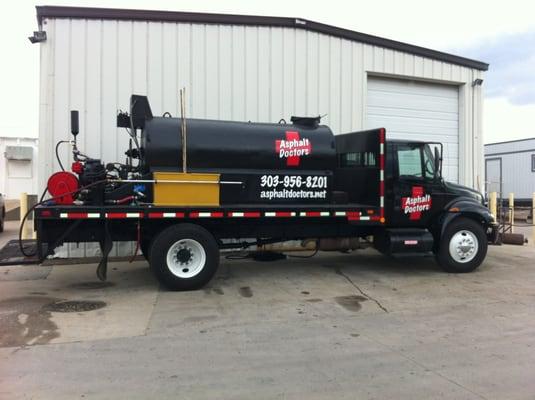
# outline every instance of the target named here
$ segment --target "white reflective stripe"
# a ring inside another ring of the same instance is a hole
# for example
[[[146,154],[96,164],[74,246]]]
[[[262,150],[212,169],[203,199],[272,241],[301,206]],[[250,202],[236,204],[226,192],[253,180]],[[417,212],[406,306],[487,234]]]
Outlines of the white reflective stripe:
[[[294,217],[292,216],[296,216],[296,212],[291,212],[291,216]]]
[[[138,213],[126,213],[126,218],[139,218],[140,214]]]
[[[382,142],[380,145],[380,154],[384,154],[384,145]]]
[[[174,218],[176,217],[176,213],[172,212],[164,212],[163,215],[164,218]]]
[[[326,217],[330,216],[330,212],[322,212],[321,211],[320,216],[325,217]]]
[[[360,220],[370,220],[370,217],[368,216],[360,216]]]
[[[100,213],[88,213],[87,216],[87,218],[100,218]]]
[[[302,217],[306,217],[307,215],[307,213],[305,212],[300,212],[299,216],[300,215]]]
[[[198,215],[198,217],[202,218],[211,217],[211,213],[209,212],[199,212]]]
[[[243,217],[244,215],[244,213],[242,212],[233,212],[231,213],[232,217]]]
[[[276,213],[274,212],[266,212],[265,215],[267,217],[275,217],[276,215]]]
[[[335,216],[346,216],[346,212],[344,211],[336,211],[335,214]]]
[[[68,214],[66,213],[60,213],[60,218],[68,218]]]
[[[380,198],[380,207],[384,207],[384,198],[382,195]]]
[[[384,181],[384,170],[380,170],[380,181]]]

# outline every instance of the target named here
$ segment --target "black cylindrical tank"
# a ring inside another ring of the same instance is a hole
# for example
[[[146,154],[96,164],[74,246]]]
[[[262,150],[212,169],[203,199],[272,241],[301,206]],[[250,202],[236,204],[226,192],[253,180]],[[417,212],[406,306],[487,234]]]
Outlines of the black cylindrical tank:
[[[318,126],[303,124],[274,124],[195,119],[186,120],[187,144],[187,168],[192,171],[249,170],[253,169],[272,170],[333,170],[336,163],[336,154],[333,134],[327,126]],[[149,170],[182,170],[182,160],[180,119],[176,118],[155,117],[146,120],[142,140],[145,167]]]

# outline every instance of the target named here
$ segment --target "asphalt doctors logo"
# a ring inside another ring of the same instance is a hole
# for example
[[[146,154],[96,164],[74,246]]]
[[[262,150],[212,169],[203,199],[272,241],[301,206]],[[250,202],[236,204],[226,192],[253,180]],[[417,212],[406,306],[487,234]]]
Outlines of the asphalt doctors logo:
[[[423,187],[414,186],[416,187],[412,187],[412,192],[411,197],[402,197],[402,207],[404,214],[408,214],[410,220],[420,220],[422,212],[429,211],[431,208],[432,200],[430,194],[424,194]]]
[[[300,138],[299,132],[295,131],[286,131],[286,139],[276,140],[275,144],[276,152],[281,159],[285,157],[287,166],[299,166],[301,157],[311,154],[312,148],[310,141],[306,138]]]

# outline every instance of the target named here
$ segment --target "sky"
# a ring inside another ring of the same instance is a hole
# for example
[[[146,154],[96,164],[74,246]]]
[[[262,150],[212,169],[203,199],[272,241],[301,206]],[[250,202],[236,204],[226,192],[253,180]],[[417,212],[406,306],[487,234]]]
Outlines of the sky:
[[[0,26],[0,46],[2,53],[0,64],[0,136],[36,137],[38,133],[39,74],[39,45],[31,45],[27,38],[36,28],[35,5],[59,5],[171,10],[299,17],[468,57],[489,63],[490,67],[484,78],[485,101],[483,115],[483,133],[485,143],[535,137],[535,4],[531,1],[510,0],[506,2],[451,0],[447,2],[427,0],[384,0],[366,1],[354,0],[306,1],[276,0],[263,1],[245,0],[182,0],[178,1],[146,0],[80,0],[76,1],[54,0],[42,3],[24,0],[9,3]]]

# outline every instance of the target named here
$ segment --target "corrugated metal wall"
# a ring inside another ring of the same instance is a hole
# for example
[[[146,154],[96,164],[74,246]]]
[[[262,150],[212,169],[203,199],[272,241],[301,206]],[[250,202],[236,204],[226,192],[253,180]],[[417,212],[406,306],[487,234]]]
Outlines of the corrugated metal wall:
[[[535,156],[535,139],[516,141],[485,145],[485,158],[489,160],[501,159],[502,196],[507,197],[510,193],[514,193],[516,198],[531,199],[535,190],[535,172],[532,171],[532,156]],[[491,188],[495,188],[499,187],[497,179],[490,176],[486,179],[488,183],[492,183]],[[490,180],[494,182],[488,182]]]
[[[459,141],[459,181],[471,185],[482,184],[481,88],[473,93],[471,82],[481,75],[479,71],[301,29],[292,28],[74,19],[45,19],[43,28],[47,33],[47,41],[41,44],[40,153],[52,156],[40,158],[41,167],[40,186],[44,186],[46,179],[58,166],[52,155],[55,141],[69,137],[69,109],[80,109],[80,148],[90,155],[107,161],[124,160],[124,151],[127,145],[127,134],[115,127],[115,116],[118,109],[127,110],[130,93],[148,94],[154,114],[168,111],[175,115],[178,111],[178,91],[182,86],[187,88],[188,116],[193,117],[274,122],[295,115],[326,115],[323,120],[336,134],[366,127],[366,92],[368,74],[441,81],[460,86]],[[66,161],[70,154],[65,147],[61,154]]]

